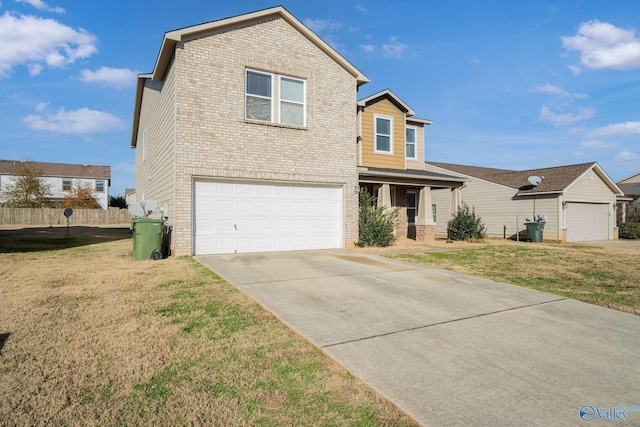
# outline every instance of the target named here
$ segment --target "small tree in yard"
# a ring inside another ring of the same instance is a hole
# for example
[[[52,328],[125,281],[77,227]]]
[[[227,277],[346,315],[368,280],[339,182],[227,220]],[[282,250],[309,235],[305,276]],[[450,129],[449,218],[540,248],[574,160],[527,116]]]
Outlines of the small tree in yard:
[[[474,239],[483,239],[486,235],[486,229],[480,217],[476,215],[475,208],[470,209],[468,205],[463,202],[453,217],[448,223],[447,233],[448,239],[460,241]]]
[[[119,195],[117,196],[110,196],[109,199],[109,206],[111,207],[115,207],[123,209],[123,208],[126,209],[127,208],[127,204],[126,200],[124,196]]]
[[[94,195],[92,187],[87,184],[83,185],[79,185],[75,187],[66,195],[64,197],[61,202],[61,207],[66,208],[89,209],[97,209],[101,207]]]
[[[13,182],[7,184],[2,192],[3,206],[17,208],[34,208],[49,207],[50,203],[47,198],[51,190],[44,177],[41,169],[31,162],[17,162],[13,167],[10,172],[13,177]]]
[[[376,206],[376,199],[365,189],[361,189],[359,193],[359,239],[356,245],[360,247],[375,246],[386,247],[392,244],[395,240],[394,232],[396,227],[400,209],[396,208],[389,209],[383,206]]]

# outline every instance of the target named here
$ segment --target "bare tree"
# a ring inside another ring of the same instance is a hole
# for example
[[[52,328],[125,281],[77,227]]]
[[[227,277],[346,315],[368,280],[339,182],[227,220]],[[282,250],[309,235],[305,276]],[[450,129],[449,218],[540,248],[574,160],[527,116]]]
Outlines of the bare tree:
[[[75,186],[69,193],[65,195],[61,202],[61,207],[65,208],[69,207],[79,209],[97,209],[101,207],[94,194],[92,186],[88,184]]]
[[[4,206],[9,207],[27,207],[31,208],[48,207],[52,204],[48,199],[51,189],[43,176],[43,171],[36,166],[33,162],[17,162],[11,170],[13,181],[5,185],[2,191],[2,196]]]

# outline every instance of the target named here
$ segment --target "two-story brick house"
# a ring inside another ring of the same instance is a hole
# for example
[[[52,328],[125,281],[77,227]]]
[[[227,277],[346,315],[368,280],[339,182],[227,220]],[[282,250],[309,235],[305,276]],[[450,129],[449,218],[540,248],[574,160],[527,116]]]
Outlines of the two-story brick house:
[[[398,238],[405,237],[419,241],[429,241],[435,239],[435,228],[437,217],[436,205],[432,203],[431,190],[436,189],[447,191],[454,211],[458,201],[458,188],[464,183],[463,179],[424,170],[424,130],[432,121],[414,117],[414,111],[396,95],[387,89],[358,101],[358,124],[359,128],[358,151],[358,170],[360,186],[376,197],[379,205],[402,208],[397,233]]]
[[[369,79],[281,6],[172,31],[166,33],[153,71],[138,78],[131,145],[136,151],[136,200],[153,199],[168,206],[168,223],[172,228],[172,247],[174,255],[330,248],[344,247],[357,239],[358,192],[357,149],[358,126],[356,113],[357,89]]]

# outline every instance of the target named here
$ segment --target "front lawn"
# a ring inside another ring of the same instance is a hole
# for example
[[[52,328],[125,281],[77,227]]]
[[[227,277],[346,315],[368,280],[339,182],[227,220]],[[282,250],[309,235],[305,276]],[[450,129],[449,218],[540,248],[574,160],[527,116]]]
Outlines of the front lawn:
[[[158,261],[133,261],[129,230],[72,230],[44,229],[0,231],[0,425],[178,425],[351,426],[416,425],[413,420],[229,284],[188,257]]]
[[[515,242],[489,239],[483,244],[455,251],[402,254],[389,255],[393,258],[424,264],[539,290],[635,314],[640,314],[640,249],[606,247],[591,245],[580,245]]]

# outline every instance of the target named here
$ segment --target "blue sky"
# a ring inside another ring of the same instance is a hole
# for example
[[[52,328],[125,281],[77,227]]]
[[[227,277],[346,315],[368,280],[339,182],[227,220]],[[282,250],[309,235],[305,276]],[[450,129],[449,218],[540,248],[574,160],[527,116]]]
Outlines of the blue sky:
[[[640,171],[640,2],[633,0],[479,1],[282,1],[282,5],[316,32],[372,80],[360,88],[359,99],[388,87],[414,109],[417,117],[431,119],[435,123],[426,129],[426,160],[510,169],[525,169],[597,161],[614,181]],[[164,32],[280,4],[261,1],[211,2],[191,0],[169,1],[0,0],[0,159],[108,165],[112,167],[111,195],[124,194],[124,187],[135,187],[134,151],[129,149],[136,74],[152,71]]]

